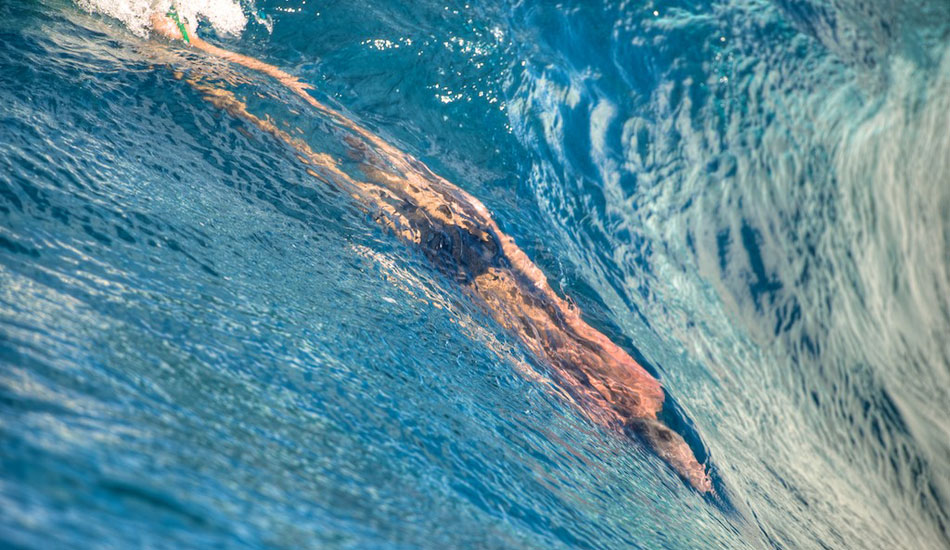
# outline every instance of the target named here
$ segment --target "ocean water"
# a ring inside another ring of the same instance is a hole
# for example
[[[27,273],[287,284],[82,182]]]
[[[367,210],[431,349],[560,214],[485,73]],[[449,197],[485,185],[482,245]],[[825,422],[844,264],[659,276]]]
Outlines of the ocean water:
[[[945,0],[486,2],[182,1],[178,10],[199,21],[198,33],[221,47],[259,58],[301,78],[315,96],[481,200],[501,226],[591,323],[656,373],[702,440],[730,503],[719,507],[686,485],[649,448],[593,423],[551,388],[544,365],[417,250],[381,227],[334,182],[313,180],[293,149],[244,119],[206,100],[200,85],[223,89],[315,151],[346,158],[348,132],[270,79],[149,34],[149,0],[0,0],[0,547],[14,549],[243,548],[461,549],[950,548],[950,4]]]

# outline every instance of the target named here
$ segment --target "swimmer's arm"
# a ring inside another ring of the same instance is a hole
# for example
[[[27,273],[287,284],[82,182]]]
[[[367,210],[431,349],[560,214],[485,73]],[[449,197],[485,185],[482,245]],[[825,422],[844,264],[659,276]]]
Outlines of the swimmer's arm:
[[[396,150],[373,134],[346,117],[318,101],[308,93],[313,87],[273,65],[267,64],[257,59],[215,46],[199,38],[193,25],[187,26],[188,40],[183,36],[177,22],[167,15],[153,13],[151,17],[152,32],[171,40],[181,40],[208,54],[268,75],[276,80],[316,109],[332,117],[342,125],[355,131],[394,158],[398,155]]]
[[[272,65],[263,62],[257,59],[220,48],[200,39],[195,31],[194,25],[187,27],[189,44],[197,49],[209,54],[263,73],[273,78],[299,94],[304,94],[306,89],[312,89],[310,85],[301,82],[294,76]],[[170,40],[185,40],[178,25],[171,17],[154,12],[151,17],[152,31]]]

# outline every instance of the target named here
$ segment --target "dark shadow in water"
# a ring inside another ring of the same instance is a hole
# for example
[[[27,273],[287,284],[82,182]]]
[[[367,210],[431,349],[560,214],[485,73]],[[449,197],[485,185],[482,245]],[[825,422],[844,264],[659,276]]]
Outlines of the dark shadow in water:
[[[706,466],[713,488],[712,492],[703,495],[705,500],[716,507],[726,515],[735,518],[742,518],[741,514],[734,505],[724,482],[717,468],[711,460],[709,452],[693,423],[669,393],[664,387],[664,400],[663,407],[657,417],[659,421],[684,438],[684,439],[698,461]]]

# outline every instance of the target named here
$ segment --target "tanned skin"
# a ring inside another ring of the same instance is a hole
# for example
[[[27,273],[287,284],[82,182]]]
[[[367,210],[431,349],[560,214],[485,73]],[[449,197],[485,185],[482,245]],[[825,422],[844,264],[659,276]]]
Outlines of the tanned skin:
[[[712,492],[712,484],[704,466],[698,462],[684,438],[657,419],[665,398],[660,383],[626,352],[582,319],[578,310],[555,293],[542,272],[514,242],[512,238],[502,232],[484,205],[476,198],[432,172],[418,160],[397,149],[337,111],[317,101],[307,92],[311,87],[278,68],[251,57],[225,50],[199,39],[192,25],[187,28],[190,45],[195,49],[270,76],[319,111],[361,138],[347,141],[359,159],[364,180],[355,179],[340,168],[339,161],[326,154],[313,152],[307,143],[249,112],[244,104],[227,91],[194,83],[210,102],[247,121],[296,149],[311,175],[325,182],[330,180],[348,192],[381,223],[403,239],[417,244],[439,270],[456,279],[469,296],[500,324],[551,368],[564,388],[590,418],[607,427],[627,429],[637,434],[691,486],[703,494]],[[153,32],[172,40],[184,40],[178,25],[168,17],[155,13],[151,20]]]

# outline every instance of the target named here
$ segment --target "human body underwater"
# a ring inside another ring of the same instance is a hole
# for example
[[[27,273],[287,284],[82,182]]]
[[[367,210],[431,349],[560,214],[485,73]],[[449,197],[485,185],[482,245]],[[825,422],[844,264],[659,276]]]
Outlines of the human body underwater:
[[[946,501],[950,468],[950,352],[943,337],[950,328],[950,175],[950,7],[939,1],[897,6],[884,2],[501,2],[497,3],[46,0],[0,6],[1,137],[0,342],[4,479],[0,540],[18,548],[64,547],[310,548],[950,548]]]
[[[543,274],[500,228],[480,201],[430,171],[427,167],[311,97],[302,84],[286,72],[258,60],[215,47],[200,39],[193,26],[190,33],[174,11],[153,17],[152,29],[167,38],[180,40],[204,52],[273,76],[313,107],[357,134],[364,142],[348,141],[367,181],[360,181],[346,175],[332,157],[313,152],[306,144],[251,114],[229,93],[204,87],[210,101],[272,134],[301,152],[309,169],[325,173],[312,176],[319,181],[341,182],[343,189],[366,206],[376,220],[401,237],[423,248],[425,254],[439,269],[464,286],[502,327],[513,332],[529,349],[555,368],[564,388],[597,422],[631,431],[641,437],[692,486],[705,494],[713,490],[711,480],[683,437],[656,419],[663,409],[665,396],[659,382],[617,345],[582,320],[580,313],[552,290]]]

